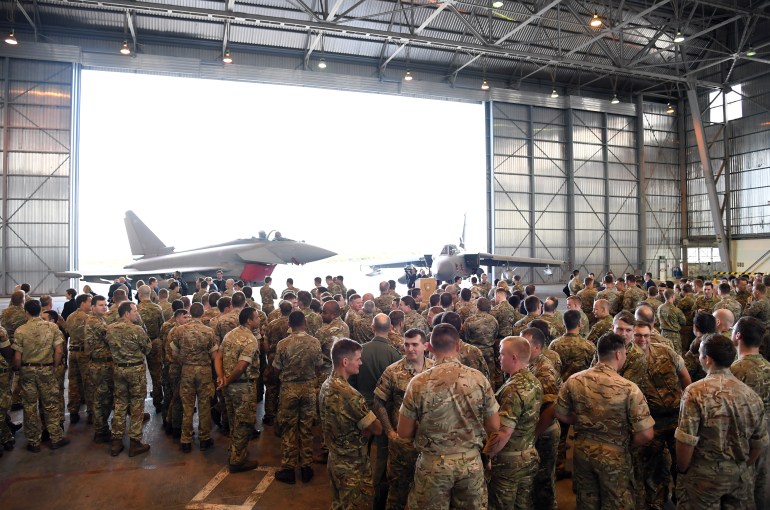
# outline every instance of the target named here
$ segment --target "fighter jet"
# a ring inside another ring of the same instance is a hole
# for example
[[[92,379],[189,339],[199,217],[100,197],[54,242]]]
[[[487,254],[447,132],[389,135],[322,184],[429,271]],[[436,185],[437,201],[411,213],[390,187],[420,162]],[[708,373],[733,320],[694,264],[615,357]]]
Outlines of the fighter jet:
[[[459,245],[451,244],[446,244],[436,257],[427,253],[421,257],[412,259],[372,264],[367,264],[371,271],[366,275],[375,276],[384,268],[403,268],[408,272],[413,267],[421,267],[430,268],[432,275],[439,281],[453,282],[455,277],[459,276],[465,278],[482,273],[485,266],[502,266],[506,268],[506,272],[510,273],[512,268],[525,267],[543,267],[546,275],[552,274],[551,266],[562,266],[566,261],[547,259],[500,255],[487,253],[467,253],[464,249],[465,227],[464,223]],[[402,283],[406,283],[406,274],[398,280]]]
[[[111,281],[118,276],[159,276],[163,277],[179,270],[188,283],[193,283],[198,276],[213,276],[215,271],[222,270],[225,278],[239,279],[249,283],[260,283],[274,271],[276,264],[303,264],[320,260],[337,255],[331,251],[284,237],[278,232],[267,234],[261,230],[259,236],[190,250],[176,252],[172,246],[167,246],[131,211],[127,211],[124,220],[131,250],[135,260],[120,270],[110,274],[83,274],[75,272],[59,273],[60,277],[81,278],[87,281],[98,282]]]

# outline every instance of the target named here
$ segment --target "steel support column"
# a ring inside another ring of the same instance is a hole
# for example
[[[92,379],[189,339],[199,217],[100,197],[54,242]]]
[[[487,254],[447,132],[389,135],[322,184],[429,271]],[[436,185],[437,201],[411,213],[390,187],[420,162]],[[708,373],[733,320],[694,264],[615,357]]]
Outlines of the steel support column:
[[[723,102],[722,107],[723,111],[724,129],[722,134],[723,142],[723,156],[724,160],[723,167],[723,172],[721,177],[724,183],[724,198],[722,208],[724,212],[726,241],[729,247],[730,241],[732,224],[731,213],[731,178],[730,153],[730,143],[732,131],[732,126],[728,119],[727,112],[727,94],[723,90]]]
[[[10,130],[9,126],[10,120],[10,58],[4,58],[3,93],[3,141],[2,174],[3,183],[2,196],[2,278],[2,286],[0,290],[3,294],[9,294],[11,287],[8,283],[8,270],[9,266],[8,261],[8,224],[9,212],[8,199],[9,177],[9,148]]]
[[[81,91],[81,64],[72,64],[71,115],[71,143],[70,148],[71,166],[69,174],[70,205],[69,236],[69,251],[70,263],[67,268],[72,267],[75,271],[79,271],[79,157],[80,113]]]
[[[610,205],[609,162],[609,158],[607,128],[608,124],[607,113],[601,113],[601,133],[602,155],[604,190],[604,216],[603,220],[604,226],[604,273],[607,274],[610,270]]]
[[[723,267],[727,270],[732,270],[732,264],[730,256],[729,244],[726,235],[715,182],[707,141],[699,107],[696,88],[694,84],[690,84],[687,88],[687,96],[693,123],[693,130],[695,135],[707,192],[717,242]]]
[[[567,182],[567,228],[568,254],[567,261],[569,265],[568,270],[570,272],[575,269],[576,259],[575,209],[574,161],[573,140],[573,112],[571,108],[565,111],[565,119],[566,123],[565,136],[565,147]]]
[[[639,229],[638,236],[638,274],[642,274],[648,270],[646,265],[647,255],[647,188],[648,186],[647,177],[644,126],[644,109],[643,95],[639,94],[636,98],[636,111],[637,115],[636,130],[637,159],[638,171],[638,225]]]
[[[689,232],[688,209],[687,168],[687,146],[685,112],[685,102],[683,98],[678,101],[677,108],[678,160],[680,183],[680,195],[681,199],[679,208],[680,214],[680,249],[682,261],[683,276],[689,276],[689,266],[687,249],[689,244],[688,237]]]
[[[535,175],[534,152],[534,118],[533,106],[528,106],[528,125],[527,148],[527,154],[529,181],[529,223],[530,257],[536,258],[536,247],[535,224],[536,219],[535,208]],[[535,283],[535,268],[529,268],[529,281]]]
[[[496,208],[494,186],[494,101],[486,101],[485,106],[486,138],[486,151],[487,155],[486,162],[486,191],[487,213],[487,249],[488,253],[495,254],[495,212]],[[493,282],[494,278],[490,273],[492,268],[488,265],[487,270],[489,279]]]

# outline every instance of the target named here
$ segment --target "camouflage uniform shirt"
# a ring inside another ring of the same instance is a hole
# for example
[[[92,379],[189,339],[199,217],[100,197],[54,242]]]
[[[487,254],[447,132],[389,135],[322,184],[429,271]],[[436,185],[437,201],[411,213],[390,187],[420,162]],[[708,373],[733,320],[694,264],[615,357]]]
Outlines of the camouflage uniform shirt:
[[[233,372],[240,361],[248,362],[248,366],[241,376],[242,379],[253,379],[258,376],[259,368],[258,361],[259,349],[256,338],[250,329],[244,326],[241,326],[229,332],[225,337],[220,347],[222,354],[223,367],[225,374],[229,375]],[[253,365],[257,359],[257,366]]]
[[[589,368],[596,350],[595,345],[579,335],[572,333],[566,333],[566,334],[554,340],[549,347],[560,356],[562,368],[561,373],[562,380],[565,381],[571,376],[576,373]]]
[[[298,383],[315,381],[316,373],[323,365],[320,343],[317,339],[304,332],[296,332],[279,341],[276,350],[273,366],[280,371],[279,379],[281,383]]]
[[[22,363],[48,364],[53,364],[54,360],[54,348],[59,345],[64,343],[64,339],[57,325],[44,320],[39,317],[35,317],[16,329],[13,344],[10,346],[16,351],[22,353]]]
[[[151,349],[151,344],[149,338],[143,329],[127,320],[122,319],[107,326],[106,331],[106,340],[110,348],[112,355],[113,361],[120,364],[127,363],[138,363],[142,362]]]
[[[409,383],[417,373],[412,365],[406,358],[402,359],[388,366],[385,370],[380,378],[374,391],[374,396],[386,403],[392,404],[392,410],[390,420],[394,429],[397,429],[399,414],[406,390]],[[423,372],[433,367],[435,363],[432,359],[425,358]]]
[[[521,452],[535,447],[535,429],[539,419],[541,405],[543,401],[543,389],[536,377],[525,368],[513,373],[497,393],[496,398],[500,406],[499,413],[501,425],[513,429],[513,433],[501,452]]]
[[[177,354],[177,358],[180,364],[185,365],[206,366],[211,364],[211,356],[219,349],[219,344],[211,328],[203,325],[199,319],[193,319],[188,323],[174,328],[174,335],[171,345],[171,349]]]

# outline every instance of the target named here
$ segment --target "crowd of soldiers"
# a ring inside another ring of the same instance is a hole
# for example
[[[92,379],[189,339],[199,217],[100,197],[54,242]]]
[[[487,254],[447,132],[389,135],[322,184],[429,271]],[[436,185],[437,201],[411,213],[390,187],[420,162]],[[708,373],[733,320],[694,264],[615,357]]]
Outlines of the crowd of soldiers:
[[[110,456],[122,453],[127,417],[130,457],[150,451],[142,436],[149,372],[154,410],[162,416],[164,429],[186,454],[193,449],[193,417],[197,411],[199,449],[208,450],[214,423],[229,437],[229,472],[250,471],[259,465],[248,453],[249,440],[257,437],[257,403],[264,400],[263,423],[281,437],[281,466],[274,478],[288,485],[312,480],[314,461],[327,463],[334,508],[489,508],[555,509],[557,478],[572,477],[578,508],[664,508],[670,499],[680,508],[764,508],[770,397],[770,299],[766,296],[770,277],[717,282],[700,279],[655,283],[648,272],[644,277],[605,275],[600,283],[575,271],[566,287],[568,311],[561,313],[557,296],[538,297],[535,285],[523,285],[518,274],[511,282],[472,278],[469,287],[458,278],[425,297],[418,286],[399,296],[393,281],[380,283],[378,295],[345,289],[343,276],[316,278],[311,290],[298,290],[291,278],[279,296],[268,276],[256,303],[252,288],[231,279],[198,279],[191,300],[178,279],[159,290],[157,279],[137,283],[136,304],[128,281],[117,281],[107,297],[70,289],[62,318],[52,310],[51,298],[31,299],[28,286],[15,291],[0,321],[0,434],[0,445],[12,450],[17,426],[7,416],[10,405],[21,403],[27,450],[38,453],[44,440],[55,450],[70,442],[63,434],[65,365],[69,382],[66,408],[72,425],[78,423],[84,406],[97,443],[109,443]],[[573,437],[571,470],[567,461],[567,437]],[[314,434],[320,436],[320,455],[313,455]]]

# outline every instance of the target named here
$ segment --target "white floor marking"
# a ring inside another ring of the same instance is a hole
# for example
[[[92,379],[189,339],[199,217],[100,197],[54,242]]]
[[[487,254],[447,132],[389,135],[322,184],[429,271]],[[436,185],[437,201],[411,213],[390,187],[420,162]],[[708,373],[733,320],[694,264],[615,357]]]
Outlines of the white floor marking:
[[[251,510],[261,498],[266,491],[270,484],[274,481],[277,468],[266,466],[260,466],[255,470],[265,472],[265,474],[256,487],[243,504],[239,505],[217,504],[203,502],[214,490],[229,474],[229,470],[226,466],[216,474],[193,498],[186,506],[186,510]]]

